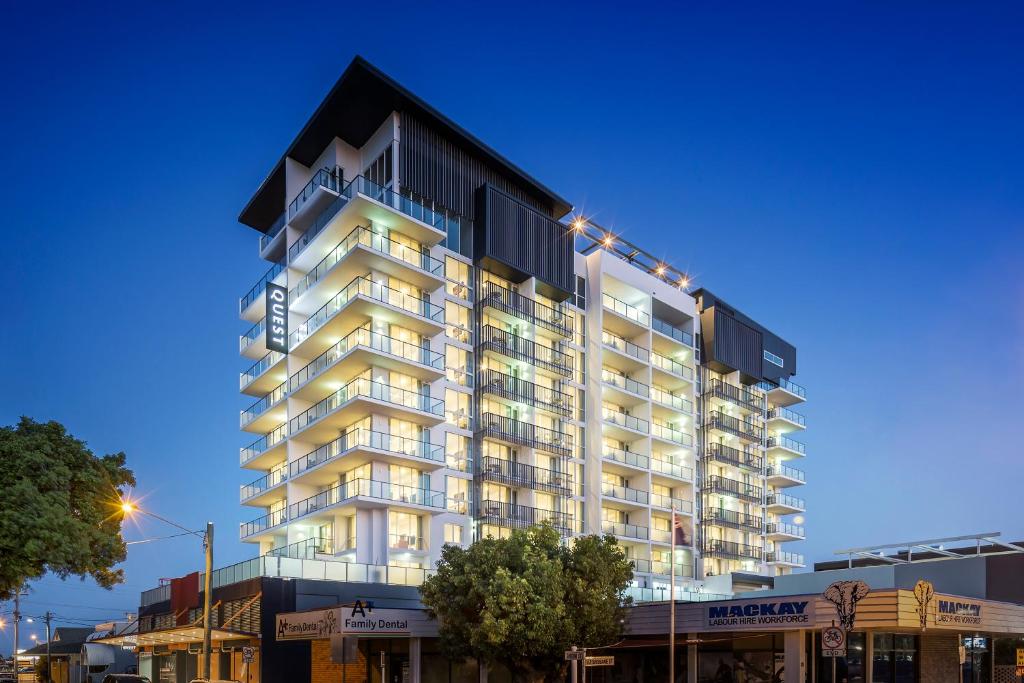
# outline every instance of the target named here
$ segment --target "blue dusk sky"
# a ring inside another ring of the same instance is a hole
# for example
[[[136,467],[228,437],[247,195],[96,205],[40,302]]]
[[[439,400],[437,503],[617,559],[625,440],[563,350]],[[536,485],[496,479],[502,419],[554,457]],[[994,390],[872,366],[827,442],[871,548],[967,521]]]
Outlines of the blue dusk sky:
[[[791,548],[821,562],[841,547],[988,531],[1024,539],[1021,498],[1024,397],[1024,187],[1024,5],[1017,3],[697,3],[391,4],[53,3],[9,3],[0,29],[3,240],[0,423],[13,424],[21,414],[60,421],[98,452],[125,451],[149,508],[197,529],[209,519],[217,523],[216,565],[223,566],[255,555],[237,539],[238,524],[258,515],[238,505],[238,487],[252,475],[238,468],[239,370],[237,301],[268,266],[258,260],[256,232],[236,222],[240,210],[354,55],[359,53],[599,221],[676,266],[798,347],[798,382],[807,387],[807,486],[792,492],[807,499],[807,541]],[[93,622],[137,608],[139,591],[202,566],[198,541],[181,538],[130,547],[125,585],[108,593],[87,582],[42,579],[25,602],[29,615],[52,609],[62,623]],[[126,530],[130,540],[175,533],[157,522]],[[10,629],[0,632],[0,651],[9,652]]]

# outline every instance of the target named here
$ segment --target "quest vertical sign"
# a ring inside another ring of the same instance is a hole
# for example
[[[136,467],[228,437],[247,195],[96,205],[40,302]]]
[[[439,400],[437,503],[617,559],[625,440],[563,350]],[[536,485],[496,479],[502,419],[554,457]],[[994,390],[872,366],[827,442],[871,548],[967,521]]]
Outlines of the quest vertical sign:
[[[265,290],[266,312],[266,347],[268,351],[276,351],[282,353],[288,353],[288,292],[286,288],[280,285],[268,283]]]

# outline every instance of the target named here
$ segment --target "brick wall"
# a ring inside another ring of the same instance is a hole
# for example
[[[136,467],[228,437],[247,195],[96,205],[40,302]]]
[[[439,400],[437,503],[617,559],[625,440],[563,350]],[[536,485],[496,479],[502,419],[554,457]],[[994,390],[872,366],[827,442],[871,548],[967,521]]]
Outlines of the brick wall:
[[[367,679],[367,660],[360,649],[357,653],[356,660],[342,665],[331,661],[331,644],[329,640],[311,640],[311,683],[365,683]]]
[[[959,643],[957,634],[941,634],[932,632],[924,635],[920,638],[920,683],[958,683],[960,666],[959,661]]]

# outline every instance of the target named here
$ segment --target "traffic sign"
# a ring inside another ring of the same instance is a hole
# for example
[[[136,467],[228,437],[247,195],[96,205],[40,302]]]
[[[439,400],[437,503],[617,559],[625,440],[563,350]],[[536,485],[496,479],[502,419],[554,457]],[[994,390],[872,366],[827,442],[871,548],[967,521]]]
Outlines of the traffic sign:
[[[251,646],[242,646],[243,663],[253,663],[255,659],[255,652],[256,648]]]
[[[568,650],[564,652],[565,661],[580,661],[584,660],[585,655],[583,650]]]
[[[614,656],[589,656],[585,658],[584,663],[585,667],[604,666],[614,666]]]
[[[821,644],[822,642],[822,657],[846,657],[846,633],[840,628],[834,626],[825,628],[822,631]]]

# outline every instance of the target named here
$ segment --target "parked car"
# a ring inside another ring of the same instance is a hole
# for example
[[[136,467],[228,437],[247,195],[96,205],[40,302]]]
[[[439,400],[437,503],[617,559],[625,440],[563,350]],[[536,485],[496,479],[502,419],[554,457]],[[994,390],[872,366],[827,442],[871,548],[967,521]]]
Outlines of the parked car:
[[[151,683],[150,678],[136,674],[122,674],[108,674],[102,679],[102,683]]]

